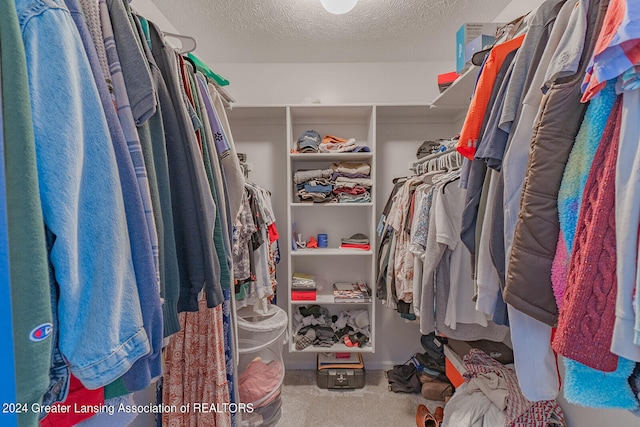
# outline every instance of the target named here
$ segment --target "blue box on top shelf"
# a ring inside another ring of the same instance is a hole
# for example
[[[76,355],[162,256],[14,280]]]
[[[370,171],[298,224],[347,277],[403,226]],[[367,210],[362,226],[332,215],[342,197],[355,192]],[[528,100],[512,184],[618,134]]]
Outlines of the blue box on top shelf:
[[[461,26],[456,35],[456,72],[460,74],[464,71],[468,62],[471,60],[471,56],[467,57],[466,48],[468,44],[469,44],[480,36],[485,36],[494,37],[497,29],[504,24],[498,23],[466,23]],[[486,41],[481,39],[479,42],[483,43]]]
[[[472,58],[475,53],[480,51],[486,48],[491,46],[495,41],[495,37],[491,36],[484,35],[480,35],[467,44],[465,48],[465,63],[468,63]]]

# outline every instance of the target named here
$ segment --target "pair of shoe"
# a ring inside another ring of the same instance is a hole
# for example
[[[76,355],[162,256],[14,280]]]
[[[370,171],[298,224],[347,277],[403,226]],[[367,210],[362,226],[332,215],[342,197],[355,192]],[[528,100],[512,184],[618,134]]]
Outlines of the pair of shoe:
[[[437,407],[433,414],[431,413],[427,407],[423,404],[419,404],[417,409],[416,416],[416,423],[417,427],[440,427],[443,421],[444,409],[441,407]]]

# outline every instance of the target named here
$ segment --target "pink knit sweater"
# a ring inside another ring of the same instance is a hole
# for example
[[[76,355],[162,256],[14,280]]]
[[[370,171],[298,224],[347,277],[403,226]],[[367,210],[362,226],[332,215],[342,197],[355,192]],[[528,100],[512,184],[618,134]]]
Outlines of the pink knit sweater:
[[[557,332],[553,344],[553,349],[560,354],[594,369],[606,372],[616,371],[617,365],[617,356],[610,352],[610,348],[615,317],[616,290],[615,187],[616,165],[620,130],[621,110],[619,101],[614,107],[608,121],[586,182],[583,201],[577,226],[574,248],[571,255],[565,295],[559,316]]]

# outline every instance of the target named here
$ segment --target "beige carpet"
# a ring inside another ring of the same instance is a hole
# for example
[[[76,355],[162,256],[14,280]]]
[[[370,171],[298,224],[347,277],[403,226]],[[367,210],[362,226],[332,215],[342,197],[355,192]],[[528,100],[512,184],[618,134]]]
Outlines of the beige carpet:
[[[380,426],[409,427],[416,426],[415,419],[416,409],[419,403],[423,403],[433,412],[437,406],[443,406],[444,402],[427,401],[419,394],[394,393],[387,390],[388,383],[382,371],[366,371],[364,389],[348,390],[328,390],[318,388],[316,384],[315,371],[305,370],[291,370],[286,371],[282,394],[282,416],[277,427],[348,427],[361,426],[376,427]]]

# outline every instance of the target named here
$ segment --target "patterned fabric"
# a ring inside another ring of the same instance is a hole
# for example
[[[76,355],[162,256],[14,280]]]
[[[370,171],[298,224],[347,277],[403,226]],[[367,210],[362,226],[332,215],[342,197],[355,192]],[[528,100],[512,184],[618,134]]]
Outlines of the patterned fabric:
[[[229,403],[237,403],[235,397],[234,379],[235,375],[233,353],[233,336],[231,316],[231,289],[228,288],[223,289],[224,300],[222,306],[222,313],[224,336],[224,347],[226,371],[226,375],[230,400]],[[231,425],[235,427],[237,423],[236,416],[236,412],[231,412]]]
[[[582,124],[577,136],[564,172],[558,196],[558,209],[560,229],[560,235],[552,269],[552,282],[555,296],[559,308],[562,306],[568,271],[580,209],[583,199],[584,189],[594,156],[599,145],[610,114],[617,96],[613,82],[603,90],[602,95],[589,104]]]
[[[640,3],[636,1],[622,0],[610,0],[601,31],[595,46],[594,53],[587,68],[582,88],[583,93],[582,102],[586,102],[593,98],[604,86],[607,80],[616,78],[640,61]]]
[[[555,400],[533,402],[526,399],[522,393],[514,371],[501,364],[480,350],[472,349],[468,355],[464,357],[466,373],[464,375],[466,382],[482,373],[496,373],[505,380],[509,394],[505,413],[508,427],[546,427],[550,424],[561,426],[566,426],[562,410]]]
[[[79,0],[82,9],[93,40],[97,51],[99,62],[110,90],[113,96],[113,90],[110,70],[109,67],[109,63],[104,43],[104,39],[100,17],[99,2],[96,0]]]
[[[585,196],[576,228],[575,245],[572,251],[562,311],[560,311],[557,330],[553,343],[554,350],[564,356],[598,370],[608,372],[615,371],[618,364],[618,357],[610,351],[615,315],[617,287],[616,270],[615,186],[616,165],[621,118],[621,102],[617,101],[604,132],[601,143],[595,155],[584,190]]]
[[[238,282],[242,282],[251,276],[250,264],[250,254],[248,250],[248,244],[253,233],[257,231],[252,216],[247,194],[245,191],[240,211],[236,219],[234,230],[233,247],[233,265],[234,279]]]
[[[410,248],[416,255],[423,256],[427,241],[427,237],[429,229],[429,219],[433,198],[434,187],[431,187],[423,197],[422,201],[418,206],[421,208],[418,214],[416,232],[411,237],[411,244]]]
[[[171,337],[166,350],[165,366],[166,370],[163,387],[163,404],[179,406],[199,402],[220,404],[230,402],[229,385],[227,377],[223,312],[223,304],[208,309],[205,297],[198,301],[199,312],[179,312],[180,331]],[[163,427],[220,427],[231,426],[231,418],[229,412],[221,411],[206,412],[189,411],[184,413],[172,412],[163,414]]]
[[[395,286],[397,299],[411,304],[413,298],[413,254],[408,254],[409,250],[410,237],[405,228],[406,219],[409,213],[412,186],[421,180],[416,178],[408,180],[397,194],[389,216],[389,224],[394,230],[396,237],[396,246],[393,269],[395,276]],[[408,268],[404,268],[408,259],[410,262]]]
[[[154,217],[149,184],[141,145],[133,117],[119,60],[106,1],[100,0],[99,4],[102,21],[102,27],[104,38],[104,44],[109,62],[109,69],[114,87],[114,92],[118,115],[125,135],[134,167],[146,215],[146,225],[151,244],[151,250],[153,254],[156,273],[156,281],[159,292],[160,288],[159,255],[158,236]]]

